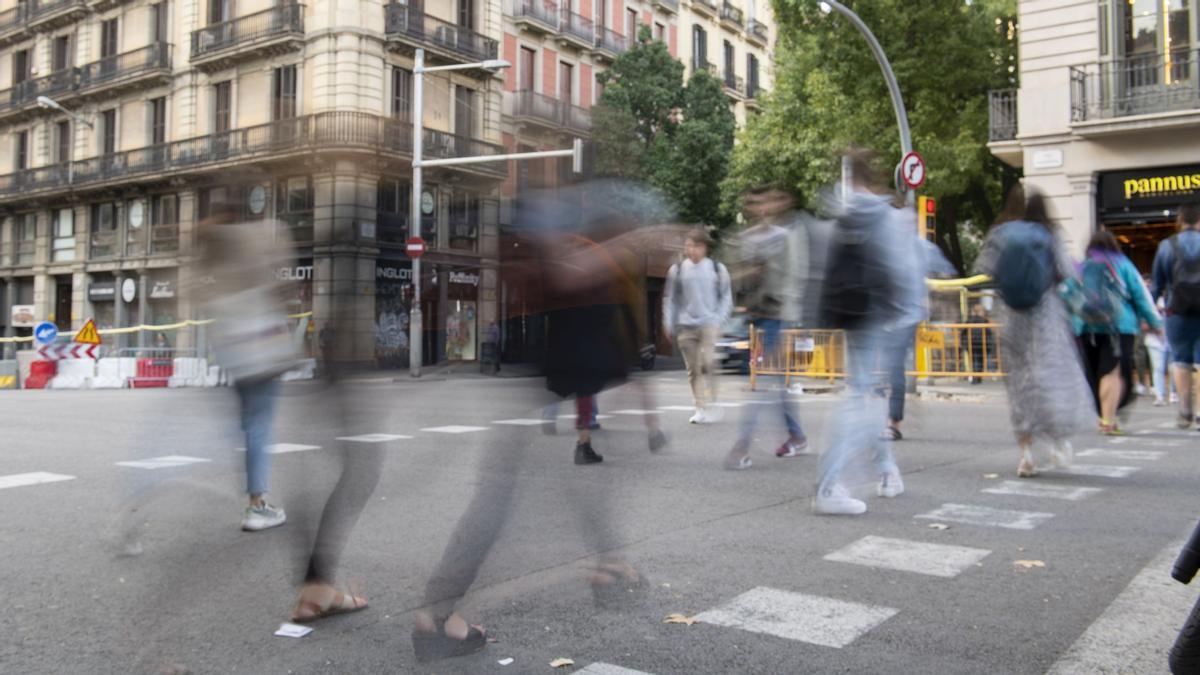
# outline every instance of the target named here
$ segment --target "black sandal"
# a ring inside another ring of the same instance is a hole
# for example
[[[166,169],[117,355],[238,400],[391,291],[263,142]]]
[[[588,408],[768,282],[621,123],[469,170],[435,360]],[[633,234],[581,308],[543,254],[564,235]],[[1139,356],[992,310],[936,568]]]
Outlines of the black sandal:
[[[485,632],[475,626],[468,625],[468,632],[465,638],[459,639],[448,636],[445,632],[445,618],[436,622],[438,627],[437,632],[432,632],[413,630],[412,635],[412,641],[414,653],[418,662],[423,663],[473,654],[483,649],[487,643]]]
[[[898,441],[903,440],[903,436],[900,430],[895,427],[888,426],[880,435],[880,438],[885,440]]]

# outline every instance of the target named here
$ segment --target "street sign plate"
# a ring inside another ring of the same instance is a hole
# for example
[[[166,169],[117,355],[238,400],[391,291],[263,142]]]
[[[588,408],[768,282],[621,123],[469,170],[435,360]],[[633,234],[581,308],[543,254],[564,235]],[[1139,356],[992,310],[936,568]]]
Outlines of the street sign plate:
[[[93,320],[89,318],[83,327],[75,336],[74,341],[80,343],[97,345],[101,343],[101,339],[98,333]]]
[[[424,240],[419,237],[411,237],[406,240],[406,251],[409,258],[418,258],[422,256],[426,249]]]
[[[47,321],[43,321],[34,328],[33,334],[36,342],[43,345],[54,342],[58,335],[58,330],[55,324]]]
[[[925,181],[926,169],[924,162],[920,155],[917,152],[913,151],[906,154],[901,161],[900,171],[902,180],[909,188],[916,189],[920,187]]]

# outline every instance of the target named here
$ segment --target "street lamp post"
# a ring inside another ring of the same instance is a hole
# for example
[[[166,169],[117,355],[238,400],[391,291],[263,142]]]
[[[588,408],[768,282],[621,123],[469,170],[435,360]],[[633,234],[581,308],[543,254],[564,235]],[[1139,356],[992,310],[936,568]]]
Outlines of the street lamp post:
[[[857,14],[836,0],[825,0],[819,3],[820,9],[827,14],[832,10],[836,10],[845,17],[862,33],[882,71],[887,84],[900,131],[901,152],[903,157],[913,150],[909,125],[905,106],[892,68],[881,46],[869,28]],[[915,199],[914,191],[905,187],[902,181],[896,180],[897,188],[905,191],[906,204],[913,206]]]
[[[39,108],[56,110],[67,115],[75,122],[86,124],[90,128],[94,129],[94,124],[89,120],[81,116],[66,108],[56,101],[46,96],[38,96],[36,102]],[[73,165],[75,140],[75,129],[72,125],[71,136],[69,140],[68,159],[68,186],[73,185]]]
[[[421,234],[421,209],[422,171],[423,167],[451,166],[513,160],[564,157],[574,157],[573,167],[576,174],[582,172],[582,143],[578,138],[574,141],[572,149],[477,156],[468,156],[427,160],[423,160],[423,77],[425,73],[472,69],[496,70],[511,67],[511,63],[501,59],[489,59],[481,62],[430,67],[425,67],[425,53],[422,47],[415,50],[413,73],[414,77],[411,117],[412,131],[412,185],[410,201],[410,236],[414,227],[417,235]],[[421,260],[419,256],[412,259],[413,306],[410,311],[410,326],[409,347],[411,376],[420,378],[422,363],[422,313],[420,308],[421,300]]]

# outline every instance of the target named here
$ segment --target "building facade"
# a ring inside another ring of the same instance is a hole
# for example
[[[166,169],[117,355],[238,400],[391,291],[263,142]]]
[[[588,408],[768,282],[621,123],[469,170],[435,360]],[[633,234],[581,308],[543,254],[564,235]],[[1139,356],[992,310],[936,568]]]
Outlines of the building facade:
[[[351,335],[339,335],[340,358],[384,365],[407,364],[407,316],[414,289],[403,240],[419,232],[410,223],[413,118],[420,118],[426,158],[500,153],[500,81],[489,70],[466,70],[425,77],[424,112],[412,112],[413,50],[424,47],[429,64],[474,63],[497,56],[502,20],[499,5],[477,0],[400,5],[364,0],[320,0],[307,4],[261,0],[0,0],[0,328],[5,336],[28,334],[29,327],[12,325],[11,307],[32,304],[37,320],[51,320],[70,331],[92,316],[103,327],[158,325],[198,315],[187,299],[184,263],[197,226],[223,205],[236,204],[238,220],[271,220],[277,236],[294,245],[295,260],[276,272],[291,288],[291,310],[311,314],[310,339],[337,308],[352,321]],[[419,231],[428,243],[422,286],[428,359],[475,359],[480,328],[496,316],[498,191],[508,168],[499,163],[426,170]],[[123,335],[116,347],[151,343],[154,334]],[[175,346],[189,347],[196,336],[186,332],[167,336]]]
[[[1111,230],[1140,269],[1147,273],[1158,243],[1173,232],[1177,207],[1185,201],[1200,199],[1200,2],[1196,0],[1021,0],[1019,7],[1019,89],[991,92],[990,150],[1001,160],[1024,171],[1026,184],[1036,187],[1048,197],[1051,215],[1063,225],[1076,254],[1081,252],[1092,232],[1102,227]]]

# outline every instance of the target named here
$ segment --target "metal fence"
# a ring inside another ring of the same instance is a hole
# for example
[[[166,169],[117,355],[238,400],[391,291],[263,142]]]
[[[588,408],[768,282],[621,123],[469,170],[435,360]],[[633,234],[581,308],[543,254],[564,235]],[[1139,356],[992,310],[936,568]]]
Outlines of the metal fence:
[[[590,45],[593,44],[595,37],[594,25],[591,19],[585,17],[564,7],[561,11],[561,15],[559,27],[560,32],[568,36],[572,36]]]
[[[459,55],[469,61],[479,61],[497,58],[498,42],[465,27],[452,24],[422,12],[411,6],[392,2],[386,6],[385,21],[385,31],[389,36],[396,35],[405,36],[423,45],[441,48]]]
[[[151,44],[142,48],[104,58],[81,67],[79,74],[79,89],[86,89],[99,86],[112,81],[158,71],[169,71],[171,67],[170,53],[172,45],[160,42]]]
[[[1072,121],[1077,122],[1200,108],[1200,49],[1176,49],[1157,54],[1130,57],[1113,61],[1072,67],[1070,71]]]
[[[195,59],[236,47],[255,43],[289,34],[302,34],[304,30],[304,5],[289,3],[270,8],[266,10],[211,25],[191,33],[191,59]]]
[[[595,48],[598,50],[606,51],[613,54],[619,54],[626,51],[628,43],[625,36],[610,29],[605,27],[596,27]]]
[[[989,140],[994,142],[1014,140],[1018,132],[1017,121],[1017,89],[1011,89],[995,90],[989,91]]]

